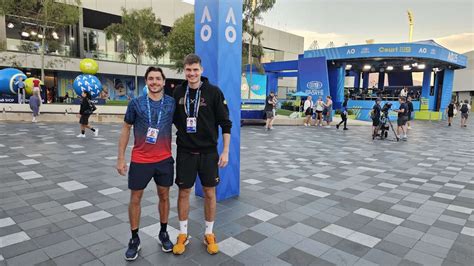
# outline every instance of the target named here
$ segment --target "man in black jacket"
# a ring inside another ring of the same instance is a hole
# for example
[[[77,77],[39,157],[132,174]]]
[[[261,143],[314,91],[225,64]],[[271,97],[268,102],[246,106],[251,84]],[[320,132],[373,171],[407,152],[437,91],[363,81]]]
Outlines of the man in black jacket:
[[[215,254],[219,251],[215,236],[212,232],[216,209],[216,192],[215,188],[219,182],[219,176],[218,167],[225,167],[228,162],[230,135],[232,123],[229,119],[229,111],[222,91],[217,87],[209,83],[208,79],[201,76],[203,70],[200,58],[193,53],[184,58],[184,70],[186,81],[175,89],[174,94],[176,109],[174,117],[174,123],[177,129],[176,183],[179,187],[178,206],[178,215],[180,227],[180,232],[172,252],[177,255],[185,253],[185,246],[188,242],[187,224],[189,209],[189,196],[198,174],[203,188],[204,198],[205,223],[206,227],[204,239],[209,254]],[[223,150],[220,156],[217,151],[218,135],[218,126],[222,128],[223,140]]]

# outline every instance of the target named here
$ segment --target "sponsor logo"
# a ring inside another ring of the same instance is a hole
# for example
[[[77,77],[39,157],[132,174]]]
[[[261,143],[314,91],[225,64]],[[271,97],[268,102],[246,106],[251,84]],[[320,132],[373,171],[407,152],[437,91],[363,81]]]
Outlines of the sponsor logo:
[[[458,54],[451,52],[450,53],[449,51],[447,60],[451,62],[457,63],[458,61]]]
[[[311,81],[306,84],[306,87],[311,90],[317,89],[321,89],[323,87],[323,83],[319,81]]]
[[[361,54],[369,54],[370,53],[370,49],[368,48],[364,48],[361,50]]]

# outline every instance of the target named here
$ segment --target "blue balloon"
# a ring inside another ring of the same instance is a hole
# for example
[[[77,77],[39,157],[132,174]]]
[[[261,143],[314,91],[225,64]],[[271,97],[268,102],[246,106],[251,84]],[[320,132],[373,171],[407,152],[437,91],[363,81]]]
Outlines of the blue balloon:
[[[98,96],[99,96],[101,91],[102,91],[102,87],[101,83],[97,77],[93,75],[85,74],[84,75],[80,75],[76,77],[73,83],[73,87],[75,92],[77,95],[81,95],[83,91],[88,91],[93,99],[94,98]]]
[[[19,77],[22,77],[24,82],[25,81],[27,77],[24,73],[17,69],[11,68],[7,68],[0,70],[0,94],[4,93],[7,94],[12,95],[17,94],[18,88],[18,86],[14,82],[18,81]]]
[[[148,90],[147,85],[145,85],[142,90],[143,94],[143,95],[147,95],[148,94]]]

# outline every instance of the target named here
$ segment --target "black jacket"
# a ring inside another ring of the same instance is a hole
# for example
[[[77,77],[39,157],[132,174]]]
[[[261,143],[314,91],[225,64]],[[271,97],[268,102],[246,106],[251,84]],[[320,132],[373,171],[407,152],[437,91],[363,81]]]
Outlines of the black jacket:
[[[86,98],[82,98],[81,100],[80,109],[79,113],[82,115],[90,115],[92,112],[85,114],[86,110],[92,111],[93,109],[93,108],[90,103],[90,101]]]
[[[231,132],[232,123],[229,118],[229,111],[222,91],[217,86],[211,85],[206,77],[200,77],[203,83],[201,87],[200,104],[197,121],[197,132],[188,134],[186,131],[186,122],[187,116],[185,110],[184,96],[185,96],[188,83],[186,81],[175,89],[173,97],[176,103],[176,110],[174,114],[174,123],[177,129],[177,145],[178,151],[208,153],[217,152],[218,134],[218,126],[220,126],[223,134]],[[190,89],[191,99],[195,98],[195,92],[191,93],[192,89]],[[193,103],[190,107],[193,111]]]

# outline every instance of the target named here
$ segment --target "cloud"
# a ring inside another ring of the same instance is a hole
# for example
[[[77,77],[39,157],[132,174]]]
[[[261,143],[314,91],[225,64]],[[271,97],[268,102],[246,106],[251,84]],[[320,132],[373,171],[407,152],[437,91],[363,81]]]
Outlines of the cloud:
[[[459,33],[461,34],[456,34],[438,38],[435,38],[434,41],[435,41],[441,45],[449,49],[459,53],[463,53],[474,50],[474,33]]]
[[[304,49],[307,50],[311,44],[315,41],[317,41],[319,45],[319,48],[324,48],[332,41],[334,42],[335,46],[342,46],[351,38],[348,36],[335,33],[321,33],[313,31],[303,30],[293,30],[289,29],[288,32],[304,37]]]

